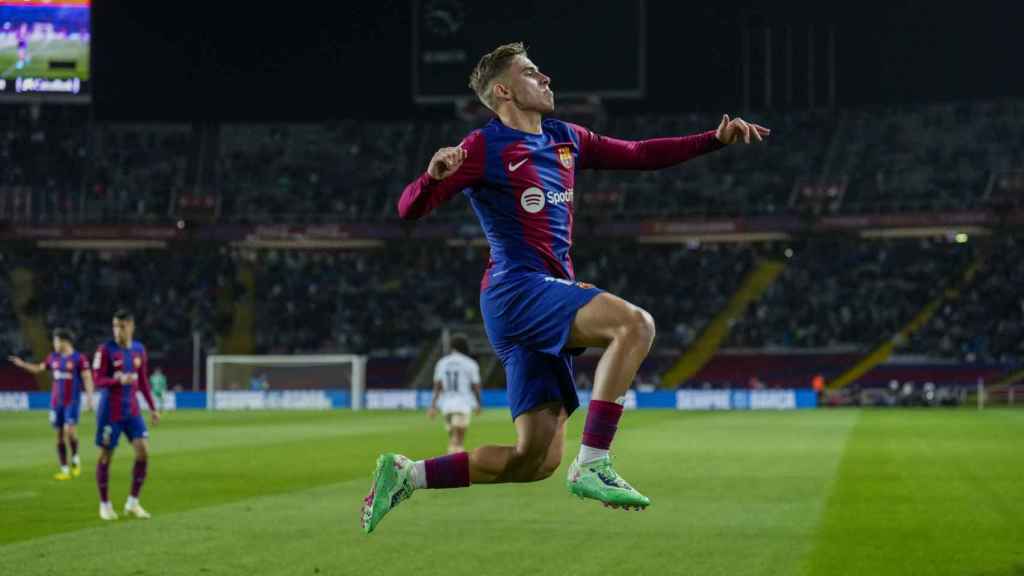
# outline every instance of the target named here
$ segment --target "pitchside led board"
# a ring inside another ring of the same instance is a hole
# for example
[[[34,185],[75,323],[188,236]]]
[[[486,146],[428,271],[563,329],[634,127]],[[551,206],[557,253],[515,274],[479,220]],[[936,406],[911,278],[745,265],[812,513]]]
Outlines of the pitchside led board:
[[[440,103],[457,101],[473,95],[467,86],[469,74],[480,56],[502,43],[522,41],[526,44],[531,58],[543,72],[552,77],[552,85],[557,97],[598,96],[608,98],[642,98],[645,94],[645,2],[596,2],[584,0],[526,0],[498,3],[469,0],[412,0],[413,15],[412,70],[413,96],[418,103]]]
[[[0,99],[28,99],[41,97],[87,101],[90,93],[90,45],[91,39],[90,0],[0,0]]]

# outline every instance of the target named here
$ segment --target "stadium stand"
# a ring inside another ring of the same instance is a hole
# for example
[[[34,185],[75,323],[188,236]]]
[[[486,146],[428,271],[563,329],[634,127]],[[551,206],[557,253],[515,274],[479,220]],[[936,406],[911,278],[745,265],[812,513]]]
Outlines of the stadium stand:
[[[0,175],[0,225],[103,224],[169,224],[180,218],[224,225],[346,223],[395,226],[394,202],[403,185],[420,172],[431,149],[454,142],[475,125],[465,120],[379,123],[340,121],[322,124],[110,125],[95,123],[83,107],[16,106],[0,122],[0,156],[11,168]],[[911,334],[902,351],[933,359],[1018,365],[1024,360],[1024,285],[1021,240],[994,229],[995,237],[959,244],[940,236],[885,240],[838,236],[754,242],[646,244],[634,238],[581,237],[573,251],[578,277],[618,293],[652,312],[658,322],[657,367],[645,366],[649,379],[669,362],[658,354],[691,346],[759,259],[774,258],[787,264],[778,279],[729,326],[725,349],[862,351],[893,336],[917,315],[925,303],[943,296],[974,261],[980,262],[977,277],[956,297],[947,297],[931,319]],[[216,350],[232,327],[231,308],[249,288],[237,282],[241,262],[251,264],[253,325],[276,327],[252,334],[253,353],[346,351],[408,364],[448,322],[478,323],[478,283],[487,261],[486,247],[454,240],[410,240],[398,233],[370,248],[301,250],[236,248],[225,242],[142,251],[18,248],[0,254],[3,269],[30,268],[38,288],[31,304],[49,326],[71,324],[87,349],[107,336],[111,303],[132,307],[146,328],[154,357],[173,357],[198,330],[207,351]],[[577,181],[579,226],[677,218],[806,217],[808,213],[842,216],[913,211],[998,210],[1020,204],[1024,105],[1016,100],[926,105],[903,110],[794,111],[767,115],[774,132],[770,145],[741,151],[727,149],[673,170],[645,173],[582,173]],[[716,124],[713,115],[595,117],[593,130],[626,139],[697,132]],[[24,353],[29,346],[18,327],[7,274],[0,274],[0,347]],[[433,222],[469,224],[475,220],[468,203],[458,198],[431,216]]]
[[[0,177],[0,220],[47,222],[88,221],[121,222],[170,221],[191,204],[215,204],[220,221],[263,223],[374,221],[394,219],[393,200],[405,183],[421,172],[430,150],[455,143],[477,125],[466,121],[373,123],[342,121],[319,124],[230,124],[204,130],[185,125],[110,125],[91,122],[85,109],[39,105],[18,107],[1,123],[0,158],[13,167]],[[826,212],[867,213],[972,209],[1017,200],[1017,174],[1024,160],[1018,151],[1024,148],[1024,103],[1013,100],[929,105],[900,110],[793,111],[753,114],[774,127],[771,143],[751,150],[725,150],[677,169],[628,175],[614,172],[581,173],[577,184],[581,212],[613,220],[645,217],[801,214],[801,190],[830,189]],[[596,119],[593,130],[623,139],[701,132],[717,125],[717,117],[709,113],[668,116],[624,116]],[[473,219],[468,206],[458,202],[439,211],[438,218]]]

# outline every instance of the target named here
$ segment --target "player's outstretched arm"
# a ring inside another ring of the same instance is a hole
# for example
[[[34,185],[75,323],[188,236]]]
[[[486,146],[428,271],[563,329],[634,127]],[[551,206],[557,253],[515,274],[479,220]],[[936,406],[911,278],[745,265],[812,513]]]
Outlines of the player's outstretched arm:
[[[483,138],[478,131],[466,137],[459,146],[440,148],[432,157],[425,172],[405,188],[398,202],[398,212],[401,219],[412,220],[424,216],[448,200],[462,190],[473,185],[482,177],[484,169],[485,151]]]
[[[680,137],[658,138],[636,141],[626,141],[596,134],[585,128],[575,125],[571,125],[576,132],[579,142],[579,168],[584,169],[603,169],[652,170],[670,167],[707,153],[717,150],[742,138],[747,142],[762,141],[771,131],[756,124],[748,123],[739,118],[731,119],[726,115],[716,130]]]
[[[45,363],[32,363],[26,362],[19,357],[13,355],[8,357],[9,361],[16,366],[32,374],[38,374],[46,370]]]

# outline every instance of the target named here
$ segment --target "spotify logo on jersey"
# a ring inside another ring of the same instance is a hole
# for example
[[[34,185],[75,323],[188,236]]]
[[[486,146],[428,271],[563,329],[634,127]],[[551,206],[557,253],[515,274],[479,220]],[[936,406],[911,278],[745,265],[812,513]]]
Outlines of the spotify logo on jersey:
[[[534,214],[539,212],[545,207],[545,196],[542,190],[535,187],[531,187],[522,192],[520,199],[522,208],[528,213]]]

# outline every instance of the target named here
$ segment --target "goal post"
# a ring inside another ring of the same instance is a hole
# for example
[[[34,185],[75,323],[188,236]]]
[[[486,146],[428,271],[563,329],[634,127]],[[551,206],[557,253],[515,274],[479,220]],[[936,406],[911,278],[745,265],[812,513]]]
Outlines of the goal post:
[[[354,410],[362,410],[366,381],[367,356],[346,354],[279,355],[223,355],[211,354],[206,358],[206,389],[207,409],[241,409],[265,407],[278,408],[323,408],[330,407],[326,392],[334,390],[347,391],[350,397],[350,407]]]

